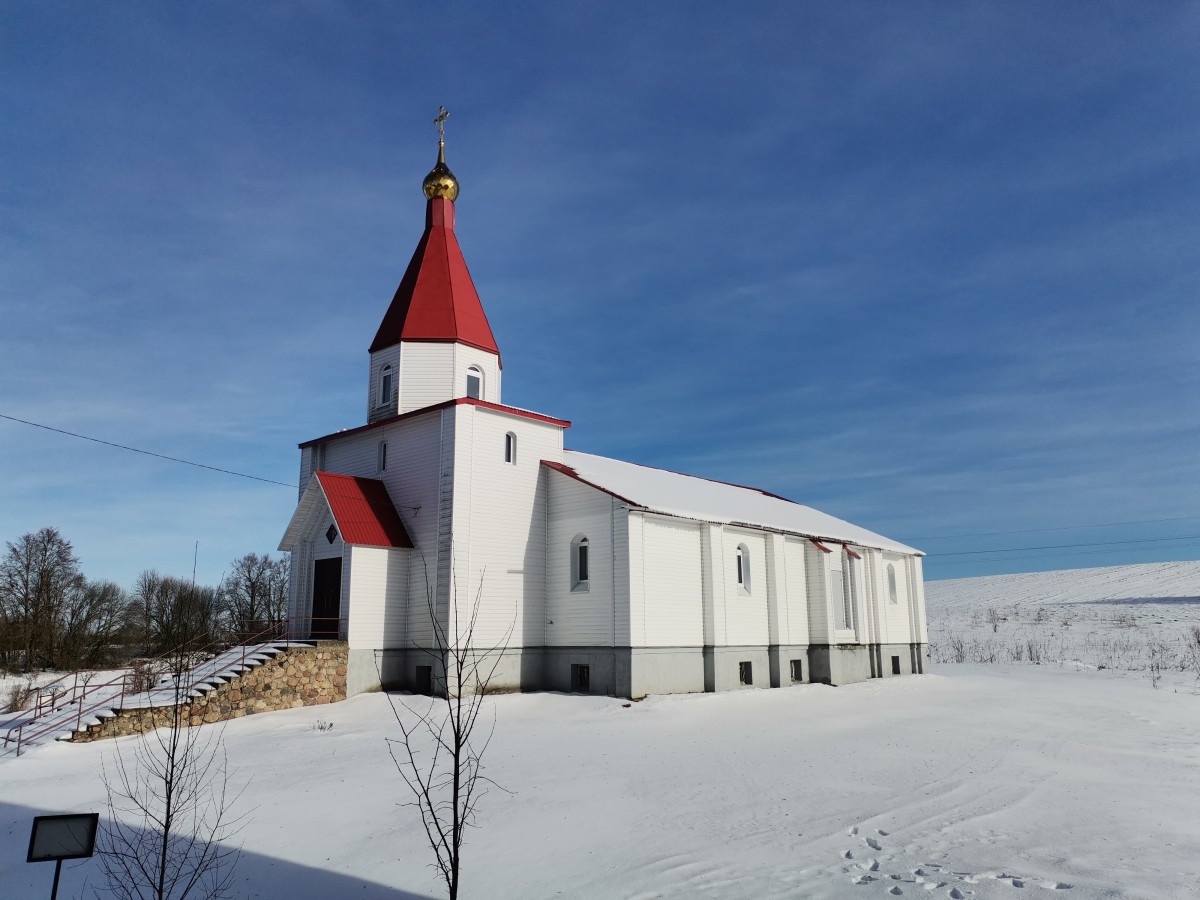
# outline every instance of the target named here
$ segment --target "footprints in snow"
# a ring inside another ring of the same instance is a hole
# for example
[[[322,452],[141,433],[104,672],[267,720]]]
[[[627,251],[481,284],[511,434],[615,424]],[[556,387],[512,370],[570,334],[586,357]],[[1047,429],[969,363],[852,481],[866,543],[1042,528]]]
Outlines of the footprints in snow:
[[[950,884],[950,880],[956,880],[963,884],[976,885],[985,880],[1005,883],[1014,888],[1022,889],[1033,884],[1047,890],[1066,890],[1071,888],[1071,884],[1055,881],[1043,881],[1037,882],[1003,871],[989,871],[978,874],[964,871],[953,871],[938,863],[927,863],[909,871],[908,875],[880,873],[880,861],[876,858],[870,858],[855,864],[861,872],[851,877],[851,884],[866,885],[879,881],[900,882],[921,888],[930,893],[946,888],[945,896],[953,900],[966,900],[975,893],[971,890]],[[857,824],[846,829],[849,837],[859,837],[872,852],[881,852],[885,849],[879,838],[888,836],[889,832],[882,829],[874,829],[874,836],[861,835]],[[900,884],[894,884],[887,888],[886,893],[895,896],[904,895],[904,890]],[[842,853],[842,858],[847,861],[855,859],[854,850],[848,849]],[[851,868],[842,868],[843,872],[849,873]]]

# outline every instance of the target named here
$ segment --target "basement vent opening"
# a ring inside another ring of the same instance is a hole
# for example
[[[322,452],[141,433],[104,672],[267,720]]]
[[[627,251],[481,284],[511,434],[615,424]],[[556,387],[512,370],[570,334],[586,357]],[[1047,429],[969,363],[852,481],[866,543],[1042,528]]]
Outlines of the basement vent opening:
[[[422,665],[415,666],[415,677],[414,692],[418,694],[427,695],[433,695],[433,689],[432,666]]]
[[[752,664],[750,661],[744,661],[739,663],[739,680],[742,685],[753,685]]]
[[[572,692],[581,693],[590,693],[590,665],[582,664],[571,664],[571,686]]]
[[[891,658],[892,675],[901,675],[901,667],[900,656],[894,655]]]
[[[802,661],[798,659],[794,659],[790,661],[791,677],[791,681],[794,683],[803,682],[803,668]]]

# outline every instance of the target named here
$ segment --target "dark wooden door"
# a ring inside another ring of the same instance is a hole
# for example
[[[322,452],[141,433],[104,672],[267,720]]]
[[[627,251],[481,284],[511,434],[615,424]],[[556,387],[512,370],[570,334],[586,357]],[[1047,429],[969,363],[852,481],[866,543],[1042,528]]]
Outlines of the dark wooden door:
[[[315,560],[314,567],[311,636],[315,638],[338,639],[341,592],[342,558]]]

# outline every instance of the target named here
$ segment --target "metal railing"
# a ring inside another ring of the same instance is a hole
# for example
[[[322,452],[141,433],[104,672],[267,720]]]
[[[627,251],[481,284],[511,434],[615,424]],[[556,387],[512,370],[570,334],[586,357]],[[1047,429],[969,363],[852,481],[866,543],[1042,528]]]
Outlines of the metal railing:
[[[290,617],[254,631],[235,631],[227,630],[190,640],[145,662],[140,672],[135,669],[103,682],[97,682],[86,673],[71,673],[40,687],[29,710],[33,715],[9,728],[3,739],[3,750],[15,742],[16,755],[20,755],[24,745],[70,724],[57,718],[50,723],[45,720],[71,706],[76,706],[72,731],[80,731],[84,717],[106,709],[123,711],[126,698],[152,692],[168,678],[174,701],[163,706],[177,705],[187,701],[200,686],[222,673],[214,672],[196,672],[204,664],[237,647],[241,647],[241,653],[225,662],[221,672],[237,667],[240,673],[248,670],[247,659],[259,645],[270,643],[306,643],[317,640],[345,640],[347,620],[343,617]],[[159,683],[143,686],[147,677]]]

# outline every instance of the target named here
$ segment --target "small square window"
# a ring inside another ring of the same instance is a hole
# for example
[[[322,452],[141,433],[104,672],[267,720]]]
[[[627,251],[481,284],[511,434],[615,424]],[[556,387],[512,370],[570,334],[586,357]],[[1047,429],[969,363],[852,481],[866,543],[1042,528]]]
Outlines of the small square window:
[[[331,544],[335,541],[338,535],[336,528],[332,523],[325,534],[327,541]]]
[[[739,680],[742,685],[753,685],[752,664],[750,661],[744,661],[739,663]]]
[[[803,667],[802,660],[796,659],[790,660],[791,680],[794,683],[803,682]]]

